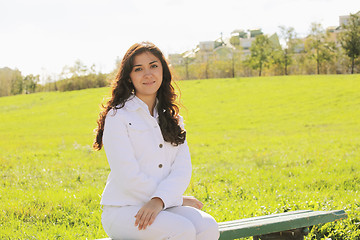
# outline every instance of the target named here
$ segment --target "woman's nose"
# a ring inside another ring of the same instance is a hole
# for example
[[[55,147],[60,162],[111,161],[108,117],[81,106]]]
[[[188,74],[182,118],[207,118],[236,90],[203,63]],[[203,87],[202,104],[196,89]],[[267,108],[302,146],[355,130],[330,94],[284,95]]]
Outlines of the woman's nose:
[[[151,69],[145,69],[145,76],[149,76],[153,73],[151,73]]]

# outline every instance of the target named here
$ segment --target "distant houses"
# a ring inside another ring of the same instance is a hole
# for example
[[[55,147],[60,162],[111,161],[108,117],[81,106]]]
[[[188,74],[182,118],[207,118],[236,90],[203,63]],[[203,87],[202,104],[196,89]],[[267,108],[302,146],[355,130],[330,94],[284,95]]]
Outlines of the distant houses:
[[[350,15],[342,15],[344,16],[340,16],[339,19],[339,26],[341,29],[341,26],[346,25],[349,23],[350,19]],[[359,11],[354,15],[360,16],[360,11]]]
[[[255,29],[251,30],[248,30],[247,32],[243,30],[234,30],[231,34],[229,41],[230,44],[236,47],[241,47],[243,55],[246,56],[251,54],[250,49],[252,43],[258,35],[262,35],[264,33],[260,30],[262,29]]]
[[[348,25],[350,20],[350,15],[342,15],[344,16],[339,16],[339,26],[331,26],[326,29],[326,30],[328,34],[332,41],[333,40],[336,44],[336,46],[340,46],[341,45],[339,39],[339,32],[340,34],[343,30],[343,26],[345,25]],[[359,11],[354,15],[360,16],[360,11]]]
[[[250,55],[251,55],[251,46],[257,36],[264,34],[261,29],[251,29],[246,31],[241,29],[237,29],[232,32],[228,38],[221,37],[213,41],[206,41],[200,42],[195,48],[180,54],[178,53],[168,55],[168,60],[173,66],[186,65],[192,62],[208,62],[211,58],[220,61],[232,60],[235,52],[241,52],[241,58],[244,59]],[[329,27],[326,30],[330,39],[335,42],[337,46],[340,46],[338,37],[340,32],[342,31],[342,26],[347,24],[351,15],[339,16],[339,26]],[[268,37],[274,49],[281,47],[278,35],[275,33]],[[300,53],[304,51],[305,47],[304,45],[306,38],[302,38],[297,41],[298,42],[294,49],[294,53]],[[355,14],[360,15],[360,11]]]
[[[251,44],[255,39],[257,35],[261,35],[264,33],[259,29],[255,29],[253,30],[248,30],[247,32],[243,30],[234,30],[229,38],[223,39],[223,37],[218,38],[214,41],[204,41],[200,42],[194,49],[187,51],[181,54],[169,54],[168,56],[169,62],[173,65],[182,65],[186,63],[186,59],[195,59],[199,62],[207,62],[212,56],[217,60],[228,60],[232,58],[235,50],[241,50],[244,57],[251,54],[250,50]],[[276,33],[270,36],[271,42],[275,45],[280,45],[278,37]]]

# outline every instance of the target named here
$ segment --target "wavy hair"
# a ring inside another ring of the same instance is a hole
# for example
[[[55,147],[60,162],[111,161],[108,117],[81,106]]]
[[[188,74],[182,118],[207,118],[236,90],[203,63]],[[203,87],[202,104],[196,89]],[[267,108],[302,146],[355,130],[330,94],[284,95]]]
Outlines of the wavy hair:
[[[132,45],[125,54],[122,60],[117,74],[111,85],[111,97],[102,108],[97,121],[97,127],[95,130],[96,136],[93,145],[93,149],[98,150],[102,148],[103,144],[102,140],[106,115],[112,109],[116,110],[123,107],[128,99],[135,93],[135,89],[130,80],[130,74],[132,70],[135,56],[145,52],[149,52],[159,59],[162,65],[163,71],[163,78],[162,83],[157,93],[158,102],[157,109],[159,116],[159,123],[164,140],[175,146],[184,143],[186,137],[186,133],[178,124],[179,105],[176,101],[177,97],[175,90],[172,84],[172,75],[166,60],[160,49],[150,42],[143,42]]]

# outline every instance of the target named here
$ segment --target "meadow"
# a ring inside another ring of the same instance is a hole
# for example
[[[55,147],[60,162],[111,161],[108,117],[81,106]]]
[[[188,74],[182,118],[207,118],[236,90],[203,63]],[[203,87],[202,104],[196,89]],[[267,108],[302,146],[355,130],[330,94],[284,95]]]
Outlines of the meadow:
[[[306,239],[360,239],[360,75],[321,75],[317,76],[295,76],[199,80],[179,82],[183,107],[180,112],[184,116],[193,165],[193,178],[185,194],[196,196],[205,204],[203,210],[213,215],[218,222],[303,209],[318,210],[329,210],[344,209],[348,214],[348,219],[313,227]],[[110,169],[103,150],[95,153],[91,149],[100,103],[109,96],[109,87],[67,92],[49,92],[0,98],[0,239],[92,239],[106,237],[101,225],[100,198]]]

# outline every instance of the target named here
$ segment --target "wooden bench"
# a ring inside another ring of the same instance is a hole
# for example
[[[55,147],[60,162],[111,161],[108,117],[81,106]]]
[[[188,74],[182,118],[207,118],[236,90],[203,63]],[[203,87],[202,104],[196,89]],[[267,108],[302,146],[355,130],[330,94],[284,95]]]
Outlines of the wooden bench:
[[[304,237],[309,231],[308,227],[342,219],[347,218],[347,214],[343,210],[329,211],[318,211],[302,210],[300,211],[296,211],[283,213],[250,218],[219,223],[220,236],[220,240],[227,240],[253,236],[254,240],[261,239],[261,240],[270,239],[282,240],[289,239],[295,239],[297,240],[304,239]]]
[[[292,239],[297,240],[301,240],[309,233],[309,227],[319,224],[321,224],[347,218],[347,214],[343,210],[327,211],[321,211],[301,210],[299,211],[295,211],[250,218],[224,222],[219,223],[220,236],[219,240],[229,240],[253,236],[253,240],[288,240]],[[101,240],[111,240],[110,238],[98,239]]]

